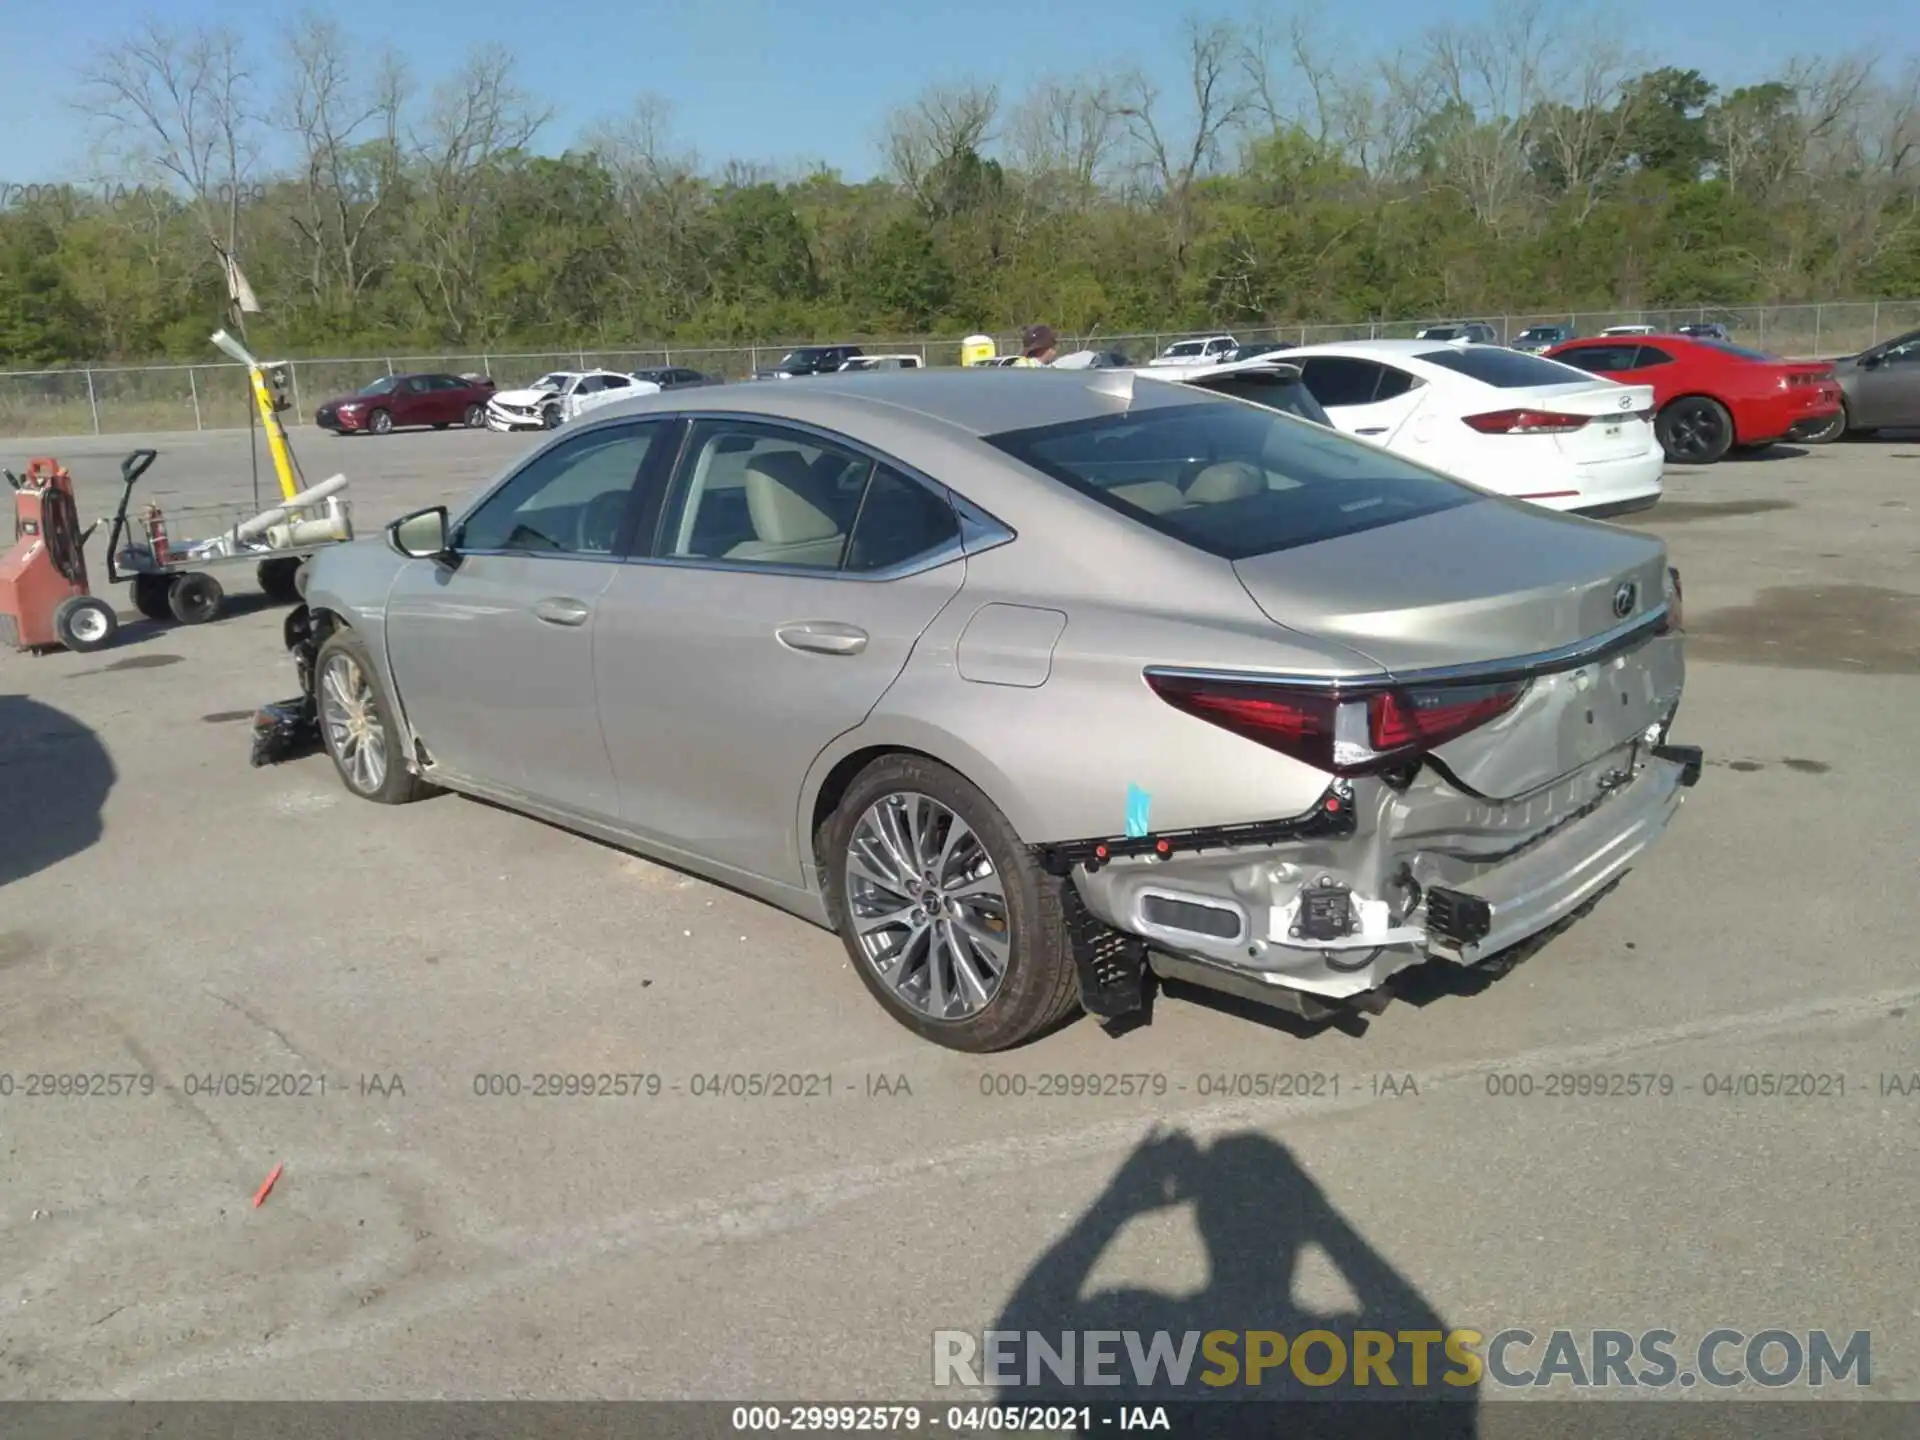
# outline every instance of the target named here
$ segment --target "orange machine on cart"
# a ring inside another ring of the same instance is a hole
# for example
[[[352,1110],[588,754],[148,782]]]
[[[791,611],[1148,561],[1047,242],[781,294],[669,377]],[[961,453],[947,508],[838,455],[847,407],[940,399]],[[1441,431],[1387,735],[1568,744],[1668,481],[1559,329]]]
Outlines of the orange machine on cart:
[[[79,652],[95,651],[113,642],[119,625],[115,610],[90,592],[83,548],[94,527],[80,528],[70,474],[52,458],[34,458],[29,463],[24,478],[3,472],[13,491],[16,536],[13,546],[0,559],[0,643],[25,651],[62,647]]]

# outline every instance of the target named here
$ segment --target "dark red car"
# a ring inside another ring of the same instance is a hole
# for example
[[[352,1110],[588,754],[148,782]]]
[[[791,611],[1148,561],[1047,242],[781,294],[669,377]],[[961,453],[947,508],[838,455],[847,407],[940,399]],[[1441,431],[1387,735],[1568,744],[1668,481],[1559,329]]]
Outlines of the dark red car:
[[[1670,463],[1707,464],[1720,460],[1731,448],[1758,449],[1787,437],[1800,428],[1816,429],[1842,409],[1842,392],[1828,363],[1790,361],[1717,339],[1658,334],[1643,336],[1603,336],[1566,342],[1546,350],[1546,358],[1623,383],[1653,386],[1657,414],[1655,432]]]
[[[443,429],[458,425],[479,429],[485,425],[486,404],[496,388],[490,378],[434,373],[416,373],[381,377],[356,393],[330,400],[316,410],[315,424],[339,434],[367,433],[385,434],[402,427],[427,426]]]

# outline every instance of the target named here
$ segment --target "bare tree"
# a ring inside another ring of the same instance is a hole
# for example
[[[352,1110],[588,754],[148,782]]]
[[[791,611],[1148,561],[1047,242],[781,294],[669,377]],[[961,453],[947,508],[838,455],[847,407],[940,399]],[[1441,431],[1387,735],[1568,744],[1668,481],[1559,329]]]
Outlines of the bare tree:
[[[551,117],[551,110],[535,106],[514,80],[512,55],[502,46],[477,48],[455,74],[436,88],[422,126],[409,137],[421,178],[421,192],[414,210],[416,234],[412,254],[416,291],[428,309],[444,322],[452,338],[463,339],[477,307],[481,245],[488,228],[487,187],[498,164],[512,152],[524,149]]]
[[[288,48],[293,80],[284,123],[302,147],[301,200],[290,220],[308,257],[308,283],[317,302],[336,297],[349,304],[370,284],[384,259],[372,242],[377,224],[399,190],[402,166],[400,125],[409,84],[398,59],[387,56],[368,75],[355,75],[350,58],[353,46],[330,19],[312,18],[294,32]]]
[[[1050,78],[1038,82],[1014,109],[1007,124],[1005,140],[1009,160],[1026,175],[1061,187],[1072,203],[1082,204],[1094,195],[1120,134],[1115,102],[1108,83],[1098,78],[1069,80]]]
[[[894,179],[917,200],[926,201],[930,184],[943,167],[969,153],[979,154],[994,137],[994,125],[999,113],[999,93],[995,86],[970,82],[958,85],[932,87],[913,103],[894,109],[883,122],[882,138],[887,164]]]
[[[260,155],[260,120],[253,104],[254,79],[239,36],[227,30],[205,29],[179,33],[154,20],[129,39],[99,52],[81,73],[78,106],[96,126],[106,151],[135,174],[181,193],[221,262],[236,262],[241,245],[242,213]]]
[[[1425,60],[1440,107],[1429,137],[1439,183],[1454,189],[1466,199],[1477,219],[1498,234],[1511,207],[1526,191],[1529,178],[1529,120],[1548,97],[1546,78],[1558,22],[1544,19],[1538,0],[1522,0],[1497,12],[1486,26],[1474,29],[1448,25],[1434,30],[1427,39]]]
[[[1551,169],[1558,192],[1575,203],[1577,222],[1585,220],[1622,164],[1643,91],[1627,83],[1644,61],[1615,38],[1612,22],[1595,15],[1575,32],[1562,54],[1542,56],[1541,97],[1530,113],[1527,140],[1534,155]]]
[[[1183,264],[1195,230],[1195,187],[1218,160],[1224,136],[1248,116],[1253,102],[1240,64],[1245,45],[1235,28],[1222,22],[1206,25],[1189,20],[1186,33],[1191,112],[1185,130],[1171,127],[1161,107],[1162,93],[1141,70],[1130,73],[1116,88],[1115,112],[1133,146],[1136,173],[1168,211],[1176,263]]]

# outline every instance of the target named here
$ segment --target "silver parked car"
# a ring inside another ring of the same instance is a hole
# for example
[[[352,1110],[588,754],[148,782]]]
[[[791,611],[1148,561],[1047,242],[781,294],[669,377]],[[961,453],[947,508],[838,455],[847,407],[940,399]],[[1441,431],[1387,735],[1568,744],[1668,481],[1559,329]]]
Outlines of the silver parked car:
[[[1659,837],[1700,769],[1700,751],[1666,743],[1684,685],[1678,580],[1658,539],[1508,501],[1266,406],[1119,371],[1004,373],[993,369],[822,375],[805,384],[672,392],[610,406],[520,460],[455,516],[436,506],[314,560],[294,627],[329,754],[352,792],[391,804],[442,786],[499,802],[732,885],[840,933],[867,988],[900,1022],[939,1044],[976,1052],[1013,1046],[1083,1007],[1111,1016],[1139,1007],[1151,974],[1184,979],[1316,1016],[1383,1003],[1389,975],[1433,956],[1469,965],[1498,956],[1588,906]]]

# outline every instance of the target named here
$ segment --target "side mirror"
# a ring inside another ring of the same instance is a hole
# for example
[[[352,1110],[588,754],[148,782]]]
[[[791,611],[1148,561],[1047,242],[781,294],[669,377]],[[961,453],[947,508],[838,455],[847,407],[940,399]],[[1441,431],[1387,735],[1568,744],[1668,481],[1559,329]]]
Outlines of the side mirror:
[[[398,552],[410,558],[435,559],[449,559],[452,555],[448,538],[448,512],[445,506],[437,506],[401,517],[387,526],[390,542]]]

